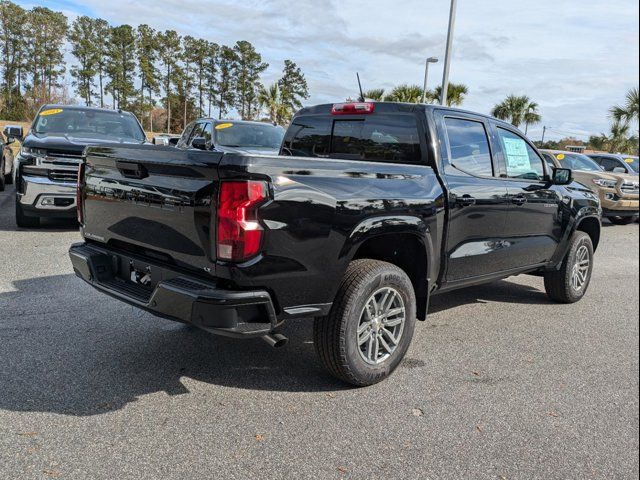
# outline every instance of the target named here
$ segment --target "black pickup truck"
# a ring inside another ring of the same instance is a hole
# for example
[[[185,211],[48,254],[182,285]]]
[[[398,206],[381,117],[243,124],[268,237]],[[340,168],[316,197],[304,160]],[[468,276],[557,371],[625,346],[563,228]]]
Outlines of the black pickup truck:
[[[386,103],[348,103],[305,108],[297,113],[285,136],[279,157],[157,147],[106,145],[87,148],[78,186],[78,213],[85,242],[71,246],[70,255],[76,274],[100,291],[165,318],[192,324],[213,333],[237,337],[261,336],[275,347],[287,342],[277,329],[287,318],[314,317],[314,344],[320,359],[332,374],[354,385],[370,385],[388,376],[402,359],[412,339],[416,319],[425,320],[431,295],[523,273],[542,275],[549,298],[566,303],[578,301],[587,291],[600,234],[600,204],[591,191],[572,181],[571,170],[550,168],[530,142],[515,128],[491,117],[439,106]]]

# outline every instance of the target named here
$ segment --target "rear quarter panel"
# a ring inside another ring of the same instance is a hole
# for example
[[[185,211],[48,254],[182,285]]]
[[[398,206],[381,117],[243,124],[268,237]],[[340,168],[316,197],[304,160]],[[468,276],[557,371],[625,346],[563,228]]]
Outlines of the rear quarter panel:
[[[263,255],[237,267],[218,262],[216,274],[244,287],[262,287],[273,292],[281,307],[327,304],[333,301],[346,267],[364,241],[378,235],[408,233],[416,235],[428,251],[440,245],[444,219],[444,195],[432,167],[317,158],[224,155],[219,169],[220,179],[249,178],[270,180],[273,190],[271,200],[260,209],[260,217],[266,231]],[[430,252],[434,262],[428,266],[435,273],[439,267],[437,256]]]

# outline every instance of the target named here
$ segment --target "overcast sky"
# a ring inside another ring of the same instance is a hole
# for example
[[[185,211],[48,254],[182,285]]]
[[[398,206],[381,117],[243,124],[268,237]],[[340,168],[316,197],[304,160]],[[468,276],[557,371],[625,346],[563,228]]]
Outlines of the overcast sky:
[[[264,79],[268,83],[279,76],[283,60],[288,58],[297,62],[307,76],[311,95],[308,104],[338,101],[357,95],[356,71],[360,72],[364,88],[389,88],[400,83],[422,84],[425,56],[443,57],[450,0],[356,1],[312,0],[162,0],[49,0],[31,1],[17,0],[22,6],[42,5],[65,12],[70,18],[82,14],[104,18],[114,25],[146,23],[157,29],[169,29],[229,45],[238,40],[250,40],[270,65]],[[544,122],[529,129],[530,138],[539,139],[543,124],[550,128],[547,138],[557,138],[572,133],[586,135],[608,130],[607,110],[612,104],[622,102],[627,90],[638,85],[639,13],[637,0],[495,0],[489,1],[459,0],[450,79],[468,85],[470,91],[463,107],[485,113],[508,94],[526,94],[539,103]],[[430,87],[442,81],[442,61],[430,68]]]

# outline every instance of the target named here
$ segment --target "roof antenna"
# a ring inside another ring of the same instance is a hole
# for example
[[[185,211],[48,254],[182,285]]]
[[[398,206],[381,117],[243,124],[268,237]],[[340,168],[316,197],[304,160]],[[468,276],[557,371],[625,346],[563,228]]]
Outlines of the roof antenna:
[[[360,80],[359,74],[360,73],[356,72],[358,84],[360,95],[359,101],[362,102],[364,102],[365,101],[365,97],[364,97]]]

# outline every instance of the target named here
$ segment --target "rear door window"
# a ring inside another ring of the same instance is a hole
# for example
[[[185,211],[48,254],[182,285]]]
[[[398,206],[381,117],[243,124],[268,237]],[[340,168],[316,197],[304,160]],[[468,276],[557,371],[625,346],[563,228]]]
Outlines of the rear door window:
[[[446,117],[444,120],[448,139],[449,153],[449,163],[457,169],[469,174],[477,176],[493,176],[494,172],[487,133],[484,124],[478,121],[458,118]]]

